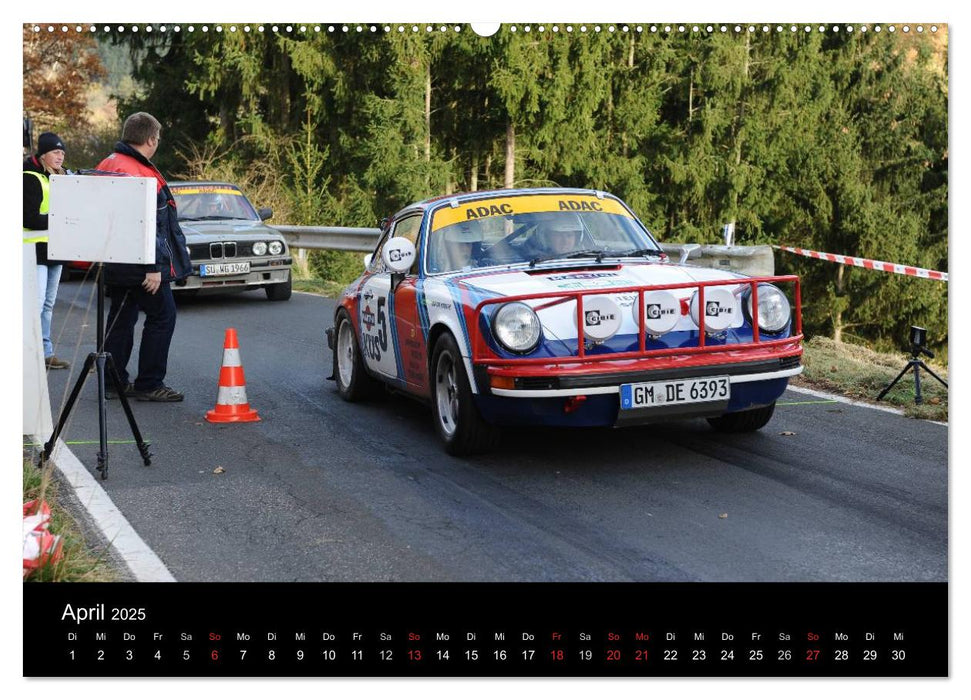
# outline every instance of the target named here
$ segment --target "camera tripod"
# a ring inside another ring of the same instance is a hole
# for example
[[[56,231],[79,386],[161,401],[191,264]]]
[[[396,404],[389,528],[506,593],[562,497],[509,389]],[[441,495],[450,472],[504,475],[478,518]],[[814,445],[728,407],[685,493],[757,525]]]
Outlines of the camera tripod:
[[[106,424],[107,408],[105,389],[106,372],[112,383],[116,395],[120,401],[139,451],[146,466],[151,465],[151,455],[141,435],[125,393],[125,387],[120,380],[111,354],[104,351],[105,330],[104,325],[104,309],[105,287],[102,263],[97,263],[97,323],[96,342],[97,352],[91,353],[86,358],[76,382],[68,399],[60,414],[57,424],[40,457],[41,467],[48,460],[92,368],[96,369],[98,396],[100,451],[97,456],[97,468],[103,481],[108,475],[107,428]]]
[[[890,390],[909,370],[913,369],[915,385],[915,404],[919,405],[922,404],[920,369],[923,369],[940,383],[947,387],[947,383],[931,370],[919,357],[921,353],[932,359],[934,358],[934,354],[923,346],[916,343],[912,345],[912,355],[905,366],[893,381],[883,389],[876,399],[878,401],[882,399]]]

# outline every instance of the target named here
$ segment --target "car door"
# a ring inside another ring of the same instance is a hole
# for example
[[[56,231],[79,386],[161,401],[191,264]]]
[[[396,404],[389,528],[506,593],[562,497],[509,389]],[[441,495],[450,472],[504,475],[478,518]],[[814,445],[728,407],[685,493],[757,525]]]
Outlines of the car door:
[[[403,388],[420,395],[428,395],[428,357],[425,335],[422,328],[419,304],[424,302],[423,297],[420,293],[418,271],[421,254],[416,254],[416,262],[392,292],[390,299],[393,305],[396,343],[399,359],[400,378],[404,383]],[[402,221],[396,230],[398,236],[406,237],[417,246],[422,218],[417,216]]]
[[[421,221],[421,213],[406,214],[391,223],[390,232],[377,248],[369,266],[370,276],[362,286],[359,307],[359,325],[362,355],[369,370],[393,380],[403,380],[398,324],[395,316],[397,312],[394,295],[391,288],[391,272],[386,268],[381,255],[385,243],[391,238],[405,236],[415,244]]]

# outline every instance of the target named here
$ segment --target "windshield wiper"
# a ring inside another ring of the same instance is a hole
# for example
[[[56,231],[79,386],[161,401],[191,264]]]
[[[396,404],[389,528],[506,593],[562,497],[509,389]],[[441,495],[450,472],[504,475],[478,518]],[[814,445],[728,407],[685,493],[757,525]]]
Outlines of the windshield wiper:
[[[606,252],[601,249],[586,249],[562,254],[553,254],[545,256],[540,256],[532,259],[529,264],[530,268],[535,267],[536,264],[557,259],[570,259],[586,257],[596,257],[597,263],[601,262]]]
[[[618,257],[629,257],[644,256],[661,257],[666,254],[659,250],[652,248],[643,248],[620,252],[614,254]]]

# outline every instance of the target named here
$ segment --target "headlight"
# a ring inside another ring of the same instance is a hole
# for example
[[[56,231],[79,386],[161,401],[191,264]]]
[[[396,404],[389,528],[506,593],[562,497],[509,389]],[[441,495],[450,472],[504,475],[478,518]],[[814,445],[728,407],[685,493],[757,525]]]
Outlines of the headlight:
[[[278,255],[282,253],[283,249],[283,244],[279,241],[271,241],[268,246],[269,253],[272,255]]]
[[[259,241],[255,243],[254,242],[252,250],[254,255],[262,255],[266,254],[267,250],[267,243],[263,241]]]
[[[761,330],[770,333],[777,333],[784,329],[790,320],[790,305],[785,295],[777,288],[768,284],[759,284],[758,289],[758,325]],[[746,309],[750,322],[752,317],[752,296],[749,292],[746,301]]]
[[[538,345],[540,338],[540,322],[535,312],[528,305],[518,302],[504,304],[496,313],[493,319],[493,330],[496,338],[504,347],[513,352],[520,353],[530,352]]]

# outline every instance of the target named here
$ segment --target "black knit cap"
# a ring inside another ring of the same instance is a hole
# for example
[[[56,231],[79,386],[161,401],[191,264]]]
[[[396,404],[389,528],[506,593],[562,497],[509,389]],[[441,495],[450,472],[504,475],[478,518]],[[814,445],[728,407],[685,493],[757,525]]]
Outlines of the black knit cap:
[[[37,156],[41,156],[53,150],[61,150],[66,151],[66,148],[60,138],[55,133],[49,132],[45,132],[40,135],[38,139],[38,147]]]

